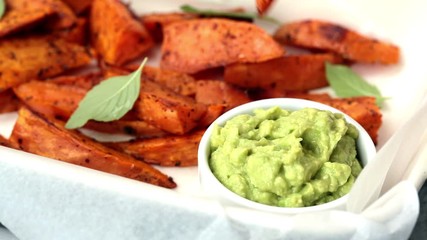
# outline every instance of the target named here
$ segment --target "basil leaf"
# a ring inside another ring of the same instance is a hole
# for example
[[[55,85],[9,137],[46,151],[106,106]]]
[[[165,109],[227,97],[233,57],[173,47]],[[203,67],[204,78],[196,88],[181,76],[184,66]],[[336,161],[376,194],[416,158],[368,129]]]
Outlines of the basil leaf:
[[[6,5],[5,0],[0,0],[0,19],[4,16],[6,9]]]
[[[271,22],[278,24],[280,24],[280,22],[276,19],[271,17],[265,16],[260,16],[256,13],[238,12],[233,12],[221,11],[206,9],[199,9],[187,4],[181,6],[181,10],[184,12],[197,14],[209,17],[224,17],[241,19],[252,20],[257,18],[263,20]]]
[[[327,61],[326,66],[326,77],[329,84],[334,91],[338,97],[346,97],[367,96],[371,96],[376,98],[376,104],[381,107],[386,98],[381,95],[381,93],[377,87],[368,83],[360,76],[349,67],[344,65],[336,64],[332,64]]]
[[[148,59],[146,57],[138,69],[129,75],[123,76],[115,76],[103,81],[88,92],[79,104],[79,105],[65,125],[66,128],[71,129],[82,127],[85,123],[91,119],[106,122],[116,120],[125,115],[133,106],[139,96],[140,90],[141,75],[142,69]]]

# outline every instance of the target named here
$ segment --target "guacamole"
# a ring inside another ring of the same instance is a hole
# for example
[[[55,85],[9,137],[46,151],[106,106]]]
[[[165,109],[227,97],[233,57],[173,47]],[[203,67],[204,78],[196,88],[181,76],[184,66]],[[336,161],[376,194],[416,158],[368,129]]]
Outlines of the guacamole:
[[[351,187],[361,170],[361,165],[357,159],[356,142],[358,135],[357,129],[346,121],[342,114],[309,108],[293,111],[289,111],[276,107],[268,109],[257,109],[251,114],[239,115],[227,121],[224,126],[215,125],[210,141],[210,153],[209,164],[212,171],[222,184],[242,197],[264,204],[286,207],[300,207],[316,205],[334,200],[348,193]]]

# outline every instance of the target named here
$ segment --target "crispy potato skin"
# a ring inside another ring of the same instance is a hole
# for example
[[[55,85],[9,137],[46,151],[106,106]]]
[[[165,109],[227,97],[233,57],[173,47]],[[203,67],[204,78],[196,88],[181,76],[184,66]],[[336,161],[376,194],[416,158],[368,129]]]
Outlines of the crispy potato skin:
[[[141,139],[129,142],[113,143],[108,144],[122,151],[146,162],[153,164],[164,166],[178,166],[180,167],[197,166],[197,153],[198,145],[205,130],[199,130],[194,132],[179,136],[168,136],[150,139]]]
[[[381,126],[382,122],[382,114],[379,108],[375,103],[375,98],[371,97],[363,97],[341,98],[333,98],[326,94],[313,94],[296,93],[292,94],[288,94],[288,97],[292,97],[301,98],[319,102],[331,106],[340,110],[348,115],[358,122],[368,133],[376,145],[378,138],[378,131]]]
[[[52,20],[47,22],[44,27],[49,30],[59,30],[66,29],[71,27],[76,23],[77,19],[77,17],[69,6],[65,4],[62,0],[43,0],[43,1],[46,5],[50,6],[54,9],[56,14]]]
[[[128,9],[118,0],[94,0],[92,4],[90,16],[91,42],[93,46],[107,64],[119,66],[142,55],[142,54],[154,46],[154,42],[147,30],[143,27],[141,23],[134,19]]]
[[[21,108],[19,112],[19,116],[10,139],[12,145],[24,151],[51,158],[69,163],[86,167],[129,178],[168,188],[174,188],[176,185],[171,178],[165,175],[151,166],[141,161],[136,160],[129,156],[108,148],[99,143],[87,138],[75,131],[70,131],[63,128],[63,123],[51,119],[48,121],[35,114],[26,108]]]
[[[258,63],[237,63],[225,67],[224,80],[229,83],[242,87],[251,88],[274,89],[278,91],[302,91],[314,89],[327,86],[328,84],[325,73],[325,62],[336,63],[341,63],[343,59],[333,54],[306,54],[304,55],[294,55],[286,56]]]
[[[215,18],[211,19],[197,19],[177,22],[167,25],[164,29],[164,37],[161,52],[162,52],[161,67],[164,68],[186,73],[194,73],[211,68],[222,66],[238,62],[261,62],[284,55],[284,48],[277,43],[262,29],[251,23]]]
[[[84,47],[67,42],[61,39],[54,39],[47,37],[32,37],[30,38],[16,38],[0,41],[0,67],[0,92],[30,80],[35,79],[42,79],[60,74],[67,70],[83,66],[89,64],[91,60],[90,55]]]
[[[341,55],[344,58],[352,61],[366,63],[395,64],[399,62],[400,56],[400,49],[395,45],[377,40],[360,34],[354,31],[334,23],[317,20],[307,20],[303,21],[288,23],[281,26],[274,35],[275,39],[281,43],[303,47],[331,51]]]

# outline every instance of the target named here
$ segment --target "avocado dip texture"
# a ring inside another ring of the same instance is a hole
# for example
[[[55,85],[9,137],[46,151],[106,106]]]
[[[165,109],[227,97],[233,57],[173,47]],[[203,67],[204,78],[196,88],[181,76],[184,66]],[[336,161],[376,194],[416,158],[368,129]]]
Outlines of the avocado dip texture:
[[[224,186],[239,195],[253,201],[269,205],[285,207],[301,207],[317,205],[334,200],[348,193],[355,180],[362,168],[357,158],[356,141],[359,133],[355,127],[347,122],[342,114],[310,108],[306,108],[295,111],[289,111],[276,107],[268,109],[257,109],[251,114],[239,115],[227,121],[224,126],[215,125],[210,140],[210,152],[209,165],[213,173]]]

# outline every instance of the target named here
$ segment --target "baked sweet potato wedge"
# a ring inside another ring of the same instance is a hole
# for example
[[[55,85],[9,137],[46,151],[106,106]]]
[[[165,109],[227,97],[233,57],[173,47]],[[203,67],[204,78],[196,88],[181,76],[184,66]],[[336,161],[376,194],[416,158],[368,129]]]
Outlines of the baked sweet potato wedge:
[[[16,96],[11,89],[1,92],[0,93],[0,115],[1,113],[5,113],[12,112],[18,110],[21,104],[19,100]]]
[[[157,42],[161,42],[163,38],[163,28],[169,24],[179,21],[185,20],[194,19],[199,17],[199,15],[190,13],[180,13],[176,12],[178,13],[154,13],[146,14],[140,17],[141,22],[153,37],[153,39]]]
[[[198,124],[198,127],[196,128],[200,129],[207,128],[213,122],[223,113],[224,113],[226,108],[225,107],[223,104],[209,104],[211,105],[207,105],[207,109],[206,112],[201,119]]]
[[[7,139],[1,135],[0,136],[0,146],[11,147],[11,146],[8,139]]]
[[[154,45],[153,39],[141,23],[132,17],[132,15],[125,5],[119,1],[115,0],[94,0],[92,4],[90,16],[90,28],[92,45],[101,56],[106,63],[119,66],[140,56]]]
[[[72,43],[67,42],[61,39],[55,39],[47,37],[29,37],[27,38],[14,38],[0,41],[0,67],[0,92],[30,80],[37,79],[42,79],[55,76],[67,70],[87,65],[92,60],[86,48]]]
[[[198,145],[205,130],[199,130],[194,132],[179,136],[168,136],[157,138],[136,140],[129,142],[122,142],[110,143],[107,145],[115,148],[133,156],[138,159],[143,160],[148,163],[164,166],[178,166],[182,167],[193,166],[197,166],[197,153]]]
[[[218,80],[198,80],[197,83],[196,94],[195,98],[197,102],[209,105],[212,104],[219,104],[224,105],[226,111],[237,106],[251,101],[244,91],[226,82]]]
[[[204,104],[198,103],[193,99],[179,94],[157,83],[147,80],[141,82],[141,90],[139,98],[135,103],[134,108],[139,118],[167,132],[175,134],[183,134],[188,132],[197,126],[199,121],[206,111],[206,107]]]
[[[348,115],[358,122],[368,133],[374,142],[377,143],[378,137],[378,131],[382,123],[382,114],[378,106],[376,105],[374,97],[363,97],[341,98],[333,98],[326,94],[295,94],[288,94],[288,97],[292,97],[305,99],[315,101],[331,106],[340,110]]]
[[[9,34],[17,32],[24,29],[27,29],[40,23],[44,20],[53,15],[56,14],[56,10],[51,6],[47,4],[42,0],[5,0],[7,9],[4,15],[0,21],[0,37],[3,37]]]
[[[70,7],[61,0],[43,0],[43,2],[54,9],[56,14],[52,17],[54,18],[49,21],[48,21],[44,24],[44,28],[48,29],[49,30],[59,30],[66,29],[71,27],[76,23],[77,19],[77,17]]]
[[[269,9],[274,0],[256,0],[256,7],[259,14],[262,15]]]
[[[72,131],[68,130],[63,127],[64,123],[51,119],[47,120],[34,113],[26,108],[21,108],[19,112],[19,116],[10,138],[12,145],[24,151],[81,166],[133,179],[168,188],[173,188],[177,185],[172,179],[151,166],[141,161],[136,160],[130,156],[108,148],[103,145],[80,134],[76,131]]]
[[[138,138],[145,138],[162,137],[168,134],[164,131],[142,120],[128,119],[127,120],[126,116],[122,119],[109,122],[90,121],[85,124],[84,128],[91,129],[99,132],[117,134],[123,134],[132,135]]]
[[[58,37],[63,39],[69,42],[81,45],[85,45],[88,39],[87,34],[87,30],[88,22],[86,18],[82,17],[81,17],[76,20],[76,21],[74,25],[69,28],[61,30],[58,31],[53,33],[55,37]]]
[[[167,25],[164,29],[164,37],[161,50],[162,56],[160,67],[186,73],[195,73],[203,70],[217,67],[239,62],[260,62],[279,57],[284,54],[284,48],[275,41],[261,28],[251,23],[244,22],[225,19],[213,18],[209,19],[197,19],[177,22]]]
[[[331,51],[341,55],[344,58],[352,61],[366,63],[395,64],[399,62],[400,58],[400,50],[397,46],[366,36],[360,34],[343,26],[334,23],[318,20],[307,20],[284,24],[278,29],[274,35],[275,39],[282,43],[301,47]]]
[[[195,78],[190,75],[183,73],[151,66],[144,66],[142,73],[142,77],[158,83],[182,95],[187,96],[191,96],[195,95],[196,89],[196,82]],[[130,65],[125,67],[133,72],[138,69],[139,65]]]
[[[264,62],[256,63],[238,63],[226,66],[224,73],[224,81],[240,87],[251,88],[274,89],[281,91],[301,91],[314,89],[327,86],[328,84],[325,72],[325,62],[336,63],[342,63],[342,58],[332,54],[305,54],[303,55],[291,55],[273,59]]]
[[[82,13],[90,7],[93,1],[94,0],[61,0],[69,6],[71,7],[71,8],[77,15]]]
[[[76,87],[65,85],[61,85],[48,81],[30,81],[30,82],[22,84],[14,88],[15,93],[21,101],[35,111],[47,117],[60,119],[64,121],[68,119],[78,106],[79,103],[86,94],[87,90]]]

